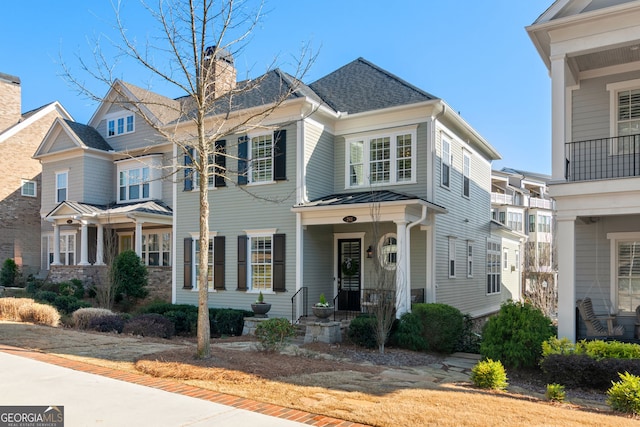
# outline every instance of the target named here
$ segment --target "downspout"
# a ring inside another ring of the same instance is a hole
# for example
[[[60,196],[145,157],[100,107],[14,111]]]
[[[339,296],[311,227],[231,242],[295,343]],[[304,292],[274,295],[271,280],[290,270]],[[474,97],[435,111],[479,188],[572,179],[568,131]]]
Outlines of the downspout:
[[[410,233],[412,228],[417,225],[421,223],[426,219],[427,215],[427,206],[422,206],[422,213],[420,219],[417,220],[407,225],[405,240],[405,244],[406,246],[404,252],[406,257],[406,261],[405,268],[407,280],[407,285],[406,287],[408,291],[405,297],[405,302],[408,312],[412,311],[411,310],[411,274],[410,247],[411,249],[410,240]]]

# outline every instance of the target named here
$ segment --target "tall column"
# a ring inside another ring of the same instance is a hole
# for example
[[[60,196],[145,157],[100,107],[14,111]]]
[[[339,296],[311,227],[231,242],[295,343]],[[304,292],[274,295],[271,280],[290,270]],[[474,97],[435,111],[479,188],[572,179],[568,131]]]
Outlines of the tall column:
[[[397,229],[397,242],[396,273],[396,317],[399,317],[403,314],[410,311],[410,279],[407,275],[407,266],[410,253],[406,245],[406,235],[407,221],[403,220],[395,221]]]
[[[60,265],[60,226],[55,223],[53,223],[54,232],[53,243],[54,247],[53,252],[53,261],[50,265]]]
[[[136,254],[140,257],[142,257],[142,227],[143,221],[137,220],[136,219],[135,238],[135,250]]]
[[[82,266],[91,265],[88,261],[88,225],[86,221],[81,221],[81,244],[80,263],[77,265],[84,265]]]
[[[566,115],[567,71],[566,55],[558,55],[551,58],[552,98],[552,181],[558,182],[565,181],[565,163],[566,157],[565,153],[566,131],[565,127],[566,123]]]
[[[97,228],[96,259],[95,265],[104,265],[104,228],[102,224],[97,224]]]
[[[558,269],[558,338],[566,337],[574,343],[576,338],[575,330],[576,320],[575,274],[575,217],[558,217],[557,221]]]

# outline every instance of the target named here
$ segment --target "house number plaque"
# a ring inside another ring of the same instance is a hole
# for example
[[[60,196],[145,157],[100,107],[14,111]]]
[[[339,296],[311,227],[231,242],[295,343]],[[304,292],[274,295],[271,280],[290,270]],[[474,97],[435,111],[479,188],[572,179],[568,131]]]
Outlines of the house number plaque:
[[[352,223],[357,221],[357,217],[353,216],[345,216],[343,219],[344,222],[347,223]]]

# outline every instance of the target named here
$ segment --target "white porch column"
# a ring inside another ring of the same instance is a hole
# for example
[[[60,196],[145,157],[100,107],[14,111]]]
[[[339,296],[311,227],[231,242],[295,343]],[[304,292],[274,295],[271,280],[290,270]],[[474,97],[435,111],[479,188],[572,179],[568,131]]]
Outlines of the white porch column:
[[[96,258],[95,265],[104,265],[104,228],[102,224],[97,224],[97,229]]]
[[[557,182],[560,181],[565,181],[565,142],[566,134],[565,130],[566,120],[566,87],[568,68],[567,70],[566,55],[559,55],[551,58],[552,98],[552,180]]]
[[[406,235],[407,221],[403,220],[395,221],[397,229],[397,247],[396,270],[396,317],[398,318],[403,314],[410,311],[410,280],[407,276],[406,278],[408,261],[408,252],[406,246]]]
[[[54,232],[53,243],[54,248],[53,249],[53,261],[50,265],[61,265],[60,260],[60,227],[55,223],[53,223]]]
[[[136,254],[140,257],[142,257],[142,227],[143,221],[137,220],[136,219],[135,238],[135,250]]]
[[[576,336],[575,332],[576,318],[575,312],[576,308],[575,287],[575,217],[558,217],[557,221],[558,267],[558,337],[563,339],[565,337],[575,343]]]
[[[86,221],[81,221],[81,244],[80,263],[77,265],[90,265],[88,258],[88,225]]]

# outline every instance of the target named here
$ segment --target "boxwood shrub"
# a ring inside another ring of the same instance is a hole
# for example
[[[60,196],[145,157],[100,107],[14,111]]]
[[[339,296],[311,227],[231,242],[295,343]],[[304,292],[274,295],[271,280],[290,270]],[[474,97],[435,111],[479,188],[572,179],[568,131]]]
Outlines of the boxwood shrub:
[[[170,338],[174,335],[175,329],[174,325],[170,320],[159,314],[151,313],[143,314],[133,317],[124,324],[123,333],[148,337]]]

